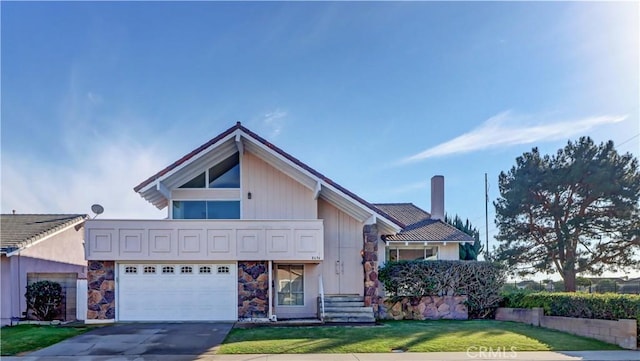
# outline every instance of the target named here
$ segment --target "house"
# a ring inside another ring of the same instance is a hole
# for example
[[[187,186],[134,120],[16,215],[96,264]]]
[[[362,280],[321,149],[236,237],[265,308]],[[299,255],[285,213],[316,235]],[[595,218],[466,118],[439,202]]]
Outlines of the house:
[[[619,284],[618,292],[620,293],[633,294],[640,294],[640,277],[635,277],[637,278],[628,278]]]
[[[10,324],[12,320],[24,318],[27,311],[25,295],[27,285],[40,280],[47,280],[59,282],[65,291],[65,304],[59,318],[66,320],[76,320],[76,281],[86,277],[87,264],[84,256],[83,245],[84,234],[83,225],[87,215],[79,214],[1,214],[0,242],[1,304],[0,308],[2,325]]]
[[[444,222],[444,180],[442,176],[437,176],[432,179],[432,206],[433,214],[429,213],[411,203],[374,204],[376,207],[400,222],[404,225],[399,233],[380,236],[386,245],[385,260],[395,261],[400,260],[437,260],[441,259],[450,260],[459,259],[459,243],[473,243],[474,239],[467,234]]]
[[[640,293],[640,278],[628,278],[628,275],[623,277],[585,277],[584,279],[589,282],[589,286],[582,285],[578,285],[579,289],[586,292],[605,293],[609,292],[620,293],[636,294]]]
[[[444,214],[443,177],[434,177],[435,193],[442,193],[435,199],[437,219],[413,205],[375,205],[366,201],[238,123],[136,186],[133,190],[158,209],[167,209],[167,220],[116,220],[98,219],[86,221],[86,257],[88,261],[88,322],[176,320],[213,320],[313,318],[324,313],[324,295],[354,297],[369,307],[381,291],[377,276],[378,266],[391,254],[401,258],[421,252],[426,258],[458,259],[458,243],[474,241],[441,221]]]

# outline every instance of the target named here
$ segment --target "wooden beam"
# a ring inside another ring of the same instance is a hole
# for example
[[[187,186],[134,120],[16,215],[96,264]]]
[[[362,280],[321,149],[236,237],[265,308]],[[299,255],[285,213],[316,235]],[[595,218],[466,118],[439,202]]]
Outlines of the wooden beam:
[[[156,187],[157,191],[161,194],[168,200],[171,198],[171,193],[169,189],[163,183],[159,181],[156,182]]]
[[[239,153],[242,155],[244,154],[244,149],[242,141],[242,137],[240,133],[237,133],[235,138],[235,142]]]
[[[316,183],[316,185],[314,191],[314,200],[317,200],[320,194],[321,190],[321,183],[319,179]]]

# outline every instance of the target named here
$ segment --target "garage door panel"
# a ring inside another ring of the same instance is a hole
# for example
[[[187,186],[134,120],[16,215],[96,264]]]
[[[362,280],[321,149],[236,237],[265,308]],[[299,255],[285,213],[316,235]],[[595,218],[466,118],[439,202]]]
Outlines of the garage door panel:
[[[236,293],[237,289],[236,269],[234,264],[218,264],[196,265],[160,264],[155,265],[141,264],[120,264],[119,269],[118,298],[118,319],[122,321],[164,321],[226,320],[235,321],[237,317]]]

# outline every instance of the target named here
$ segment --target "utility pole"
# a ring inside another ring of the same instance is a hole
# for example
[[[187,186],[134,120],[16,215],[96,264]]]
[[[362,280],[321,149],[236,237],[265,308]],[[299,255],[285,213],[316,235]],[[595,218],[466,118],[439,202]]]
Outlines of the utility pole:
[[[486,244],[486,248],[485,259],[487,259],[488,261],[489,255],[489,246],[488,225],[488,204],[489,200],[488,193],[488,184],[487,173],[485,173],[485,226]]]

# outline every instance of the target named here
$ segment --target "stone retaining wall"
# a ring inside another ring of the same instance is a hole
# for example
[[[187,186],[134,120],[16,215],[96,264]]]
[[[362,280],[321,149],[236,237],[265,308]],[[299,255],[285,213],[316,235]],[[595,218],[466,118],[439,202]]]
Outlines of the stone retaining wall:
[[[420,320],[451,319],[464,320],[468,319],[468,310],[465,304],[467,296],[424,296],[422,297],[383,298],[379,305],[377,316],[378,319],[388,319],[401,320],[405,319]]]
[[[238,261],[238,316],[239,320],[254,319],[268,318],[269,296],[268,264],[267,261]]]
[[[610,320],[591,319],[553,316],[545,316],[542,308],[525,309],[503,308],[498,308],[495,319],[503,321],[510,321],[527,323],[538,326],[596,339],[618,345],[623,348],[633,350],[637,349],[637,321],[632,319]]]

